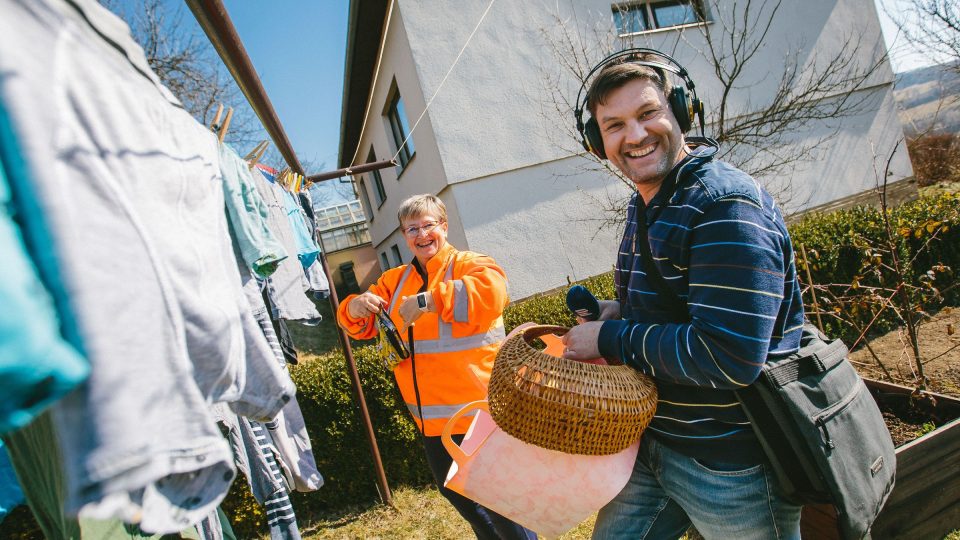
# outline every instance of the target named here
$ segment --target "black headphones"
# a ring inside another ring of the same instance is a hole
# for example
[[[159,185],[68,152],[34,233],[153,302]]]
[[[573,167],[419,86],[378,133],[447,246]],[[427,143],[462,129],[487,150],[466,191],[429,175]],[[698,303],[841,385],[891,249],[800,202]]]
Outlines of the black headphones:
[[[695,118],[699,120],[701,135],[705,133],[704,110],[703,102],[697,97],[694,84],[687,72],[677,61],[670,56],[657,50],[646,48],[629,48],[609,55],[589,71],[577,95],[575,112],[576,128],[581,135],[583,147],[601,159],[606,159],[600,128],[595,118],[591,117],[584,123],[583,114],[588,100],[587,83],[593,74],[607,65],[618,60],[652,68],[665,78],[664,70],[675,74],[683,80],[684,86],[676,85],[671,88],[668,95],[669,106],[679,125],[681,131],[685,133],[691,129]],[[629,58],[641,54],[651,55],[662,58],[664,62],[634,59]]]

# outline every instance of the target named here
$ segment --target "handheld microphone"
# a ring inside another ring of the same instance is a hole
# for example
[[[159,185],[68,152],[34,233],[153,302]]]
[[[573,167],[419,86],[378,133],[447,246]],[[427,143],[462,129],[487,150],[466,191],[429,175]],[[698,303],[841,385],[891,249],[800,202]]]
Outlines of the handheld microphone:
[[[600,306],[598,301],[594,295],[587,289],[580,285],[574,285],[568,291],[566,298],[566,304],[569,310],[576,315],[588,321],[594,321],[598,319],[600,315]]]

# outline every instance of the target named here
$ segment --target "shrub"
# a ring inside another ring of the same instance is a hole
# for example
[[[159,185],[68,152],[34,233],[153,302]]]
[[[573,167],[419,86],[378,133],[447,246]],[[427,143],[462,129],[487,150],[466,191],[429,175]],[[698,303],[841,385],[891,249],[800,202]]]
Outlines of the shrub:
[[[504,312],[504,324],[508,332],[517,326],[526,322],[532,322],[568,326],[575,324],[575,319],[566,306],[566,286],[560,289],[528,298],[510,305]],[[587,288],[599,299],[615,299],[615,292],[612,272],[607,273],[577,282]]]
[[[910,140],[906,143],[917,181],[919,186],[928,186],[940,182],[960,181],[960,135],[952,134],[927,134]]]
[[[952,286],[955,281],[954,273],[960,268],[960,232],[957,227],[960,216],[960,193],[945,193],[940,195],[923,197],[887,211],[894,238],[888,239],[881,210],[869,207],[859,207],[823,215],[810,216],[791,227],[791,236],[798,253],[797,263],[801,281],[807,282],[806,266],[799,250],[804,247],[813,283],[818,285],[817,294],[820,309],[829,315],[823,319],[827,333],[841,338],[852,345],[876,316],[869,333],[874,334],[888,330],[902,323],[893,309],[881,309],[902,279],[894,269],[893,254],[898,256],[911,304],[926,313],[944,304],[955,305],[960,301],[960,290]],[[805,290],[804,300],[808,313],[812,308],[811,291]]]

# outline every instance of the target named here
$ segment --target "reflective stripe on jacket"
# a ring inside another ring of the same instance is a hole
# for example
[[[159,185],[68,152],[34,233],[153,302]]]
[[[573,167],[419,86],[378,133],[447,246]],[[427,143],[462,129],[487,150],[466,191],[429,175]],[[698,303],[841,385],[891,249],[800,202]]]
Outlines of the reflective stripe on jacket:
[[[411,359],[404,360],[393,370],[405,402],[416,423],[422,426],[425,436],[438,436],[449,418],[467,403],[486,398],[486,391],[496,352],[505,336],[501,314],[508,301],[505,273],[491,258],[474,252],[459,252],[448,243],[427,264],[428,283],[425,289],[422,279],[411,263],[385,272],[369,290],[388,301],[387,312],[399,329],[403,326],[398,307],[404,297],[413,296],[424,290],[432,294],[437,312],[422,313],[414,325],[414,351],[416,363],[416,377],[423,419],[419,419]],[[346,308],[356,295],[350,295],[341,302],[337,315],[339,323],[355,339],[371,339],[378,333],[374,318],[353,319]],[[459,420],[453,429],[454,434],[465,433],[472,419],[471,415]]]

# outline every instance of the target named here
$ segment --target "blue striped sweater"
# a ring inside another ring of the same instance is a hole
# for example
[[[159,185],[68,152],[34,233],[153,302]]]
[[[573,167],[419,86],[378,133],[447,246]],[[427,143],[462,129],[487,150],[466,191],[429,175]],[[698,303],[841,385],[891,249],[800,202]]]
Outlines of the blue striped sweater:
[[[659,392],[658,409],[647,433],[680,453],[713,461],[750,464],[762,461],[762,451],[733,391],[754,381],[767,358],[790,354],[798,349],[804,313],[790,240],[782,216],[770,195],[747,174],[722,161],[688,157],[670,172],[658,193],[646,208],[636,193],[631,201],[616,266],[615,281],[623,319],[604,322],[599,337],[600,353],[607,358],[621,361],[655,378]],[[649,241],[655,264],[667,283],[686,304],[690,322],[672,321],[669,309],[646,278],[640,254],[633,251],[638,217],[646,219]]]

